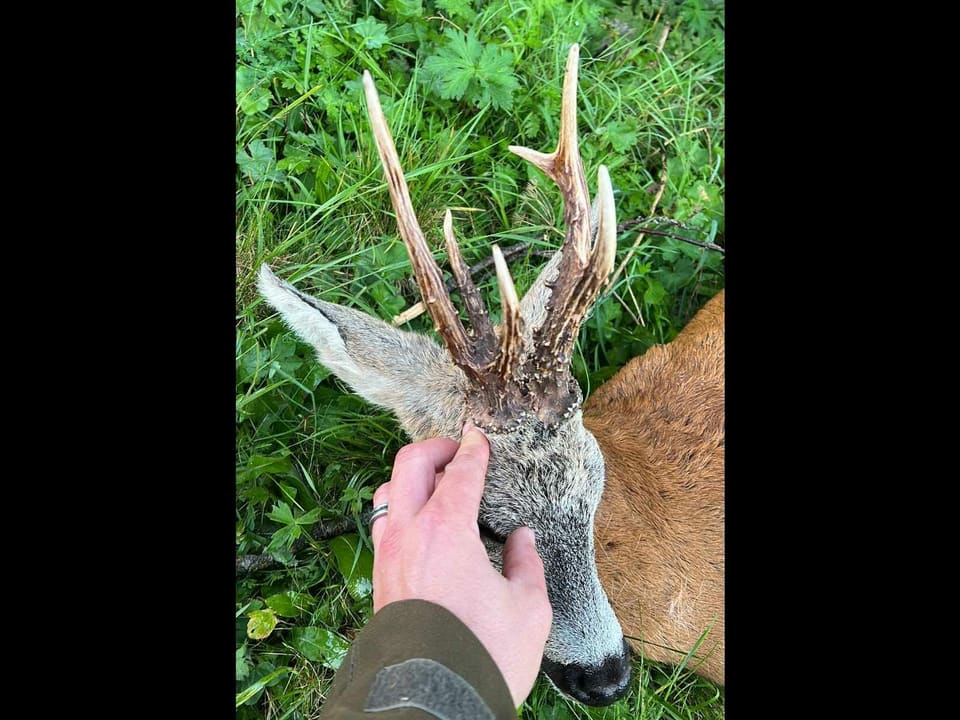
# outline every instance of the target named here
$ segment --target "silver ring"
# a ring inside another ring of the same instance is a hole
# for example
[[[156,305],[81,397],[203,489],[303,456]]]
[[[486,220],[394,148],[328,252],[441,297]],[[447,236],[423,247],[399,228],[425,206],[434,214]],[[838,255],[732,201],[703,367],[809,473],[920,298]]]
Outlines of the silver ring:
[[[376,519],[386,515],[388,511],[388,503],[384,503],[377,506],[372,510],[369,521],[368,520],[368,524],[371,528]]]

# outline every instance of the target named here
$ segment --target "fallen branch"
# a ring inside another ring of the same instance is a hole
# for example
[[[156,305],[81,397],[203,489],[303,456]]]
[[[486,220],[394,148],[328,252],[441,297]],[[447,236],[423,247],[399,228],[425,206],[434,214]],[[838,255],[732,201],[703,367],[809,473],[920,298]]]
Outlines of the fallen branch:
[[[320,542],[356,530],[358,525],[353,518],[341,517],[321,521],[312,526],[309,532],[309,537]],[[236,573],[245,573],[285,566],[268,553],[240,555],[236,559]],[[308,538],[300,537],[290,547],[291,552],[295,554],[308,545]],[[371,508],[362,513],[360,519],[361,524],[368,525]]]
[[[700,241],[689,237],[665,231],[648,228],[644,228],[643,234],[667,237],[682,241],[700,247],[716,251],[723,254],[726,250],[722,247],[713,243]],[[622,223],[618,224],[618,232],[621,233],[645,222],[658,221],[678,225],[687,229],[683,224],[671,219],[665,218],[648,218],[642,217],[625,221]]]

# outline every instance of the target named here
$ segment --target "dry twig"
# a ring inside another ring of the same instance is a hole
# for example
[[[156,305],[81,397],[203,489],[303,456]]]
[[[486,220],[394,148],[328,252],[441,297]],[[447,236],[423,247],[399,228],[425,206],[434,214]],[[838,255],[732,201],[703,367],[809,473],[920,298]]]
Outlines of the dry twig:
[[[393,325],[398,326],[404,324],[426,312],[425,304],[421,300],[393,318]],[[469,273],[471,277],[475,277],[490,268],[494,263],[493,254],[469,267]],[[502,249],[501,251],[505,259],[509,259],[530,247],[530,243],[522,242]],[[459,289],[454,278],[450,278],[445,284],[448,293]],[[552,256],[552,251],[547,251],[532,249],[529,254],[539,256],[548,257]]]
[[[645,232],[640,232],[624,259],[617,268],[613,275],[607,281],[606,286],[612,287],[629,261],[633,256],[639,244],[645,236]],[[667,166],[665,156],[661,156],[663,167],[660,182],[660,186],[655,196],[651,206],[650,215],[653,216],[665,190],[667,178]]]
[[[656,53],[662,53],[662,51],[671,29],[671,24],[667,23],[664,27],[656,48]]]

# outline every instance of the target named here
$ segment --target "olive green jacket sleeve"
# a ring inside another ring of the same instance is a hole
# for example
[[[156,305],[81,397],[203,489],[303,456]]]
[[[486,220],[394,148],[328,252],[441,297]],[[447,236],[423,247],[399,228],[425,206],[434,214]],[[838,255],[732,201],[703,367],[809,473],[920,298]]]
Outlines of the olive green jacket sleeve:
[[[339,668],[321,713],[322,720],[432,720],[516,720],[517,714],[508,686],[492,658],[477,637],[453,614],[439,605],[421,600],[407,600],[383,606],[357,636]]]

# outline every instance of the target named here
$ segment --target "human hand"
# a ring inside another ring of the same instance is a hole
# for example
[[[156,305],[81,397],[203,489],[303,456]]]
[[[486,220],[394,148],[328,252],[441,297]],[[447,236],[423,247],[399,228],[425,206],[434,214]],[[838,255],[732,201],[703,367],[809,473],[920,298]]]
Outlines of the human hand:
[[[374,496],[374,506],[389,502],[389,513],[374,522],[371,532],[374,547],[373,600],[375,613],[391,602],[420,598],[441,605],[458,617],[481,641],[504,676],[517,708],[530,693],[539,671],[543,651],[552,621],[552,612],[547,595],[542,562],[536,550],[533,532],[524,526],[512,532],[503,549],[503,575],[491,565],[479,534],[477,520],[489,455],[489,445],[484,433],[467,423],[460,444],[445,438],[428,439],[402,447],[396,456],[391,480],[379,487]]]

